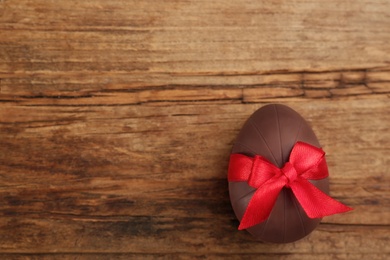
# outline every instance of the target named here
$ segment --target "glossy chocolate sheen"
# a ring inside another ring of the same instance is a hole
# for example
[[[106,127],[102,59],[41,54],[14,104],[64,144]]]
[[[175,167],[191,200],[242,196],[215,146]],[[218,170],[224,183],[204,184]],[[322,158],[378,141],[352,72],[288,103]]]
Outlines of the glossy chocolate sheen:
[[[232,149],[232,153],[238,153],[253,157],[255,155],[261,155],[280,168],[288,161],[292,148],[297,141],[305,142],[320,148],[318,140],[313,131],[306,121],[296,112],[287,106],[276,104],[264,106],[252,114],[242,128]],[[277,199],[268,219],[261,223],[247,229],[255,238],[265,242],[280,243],[292,242],[301,239],[313,231],[322,219],[312,219],[308,217],[294,196],[291,190],[287,188],[283,188]],[[229,190],[231,203],[237,218],[241,221],[248,204],[254,193],[255,189],[251,187],[245,182],[229,182]],[[310,182],[327,194],[329,194],[329,185],[328,178],[320,180],[310,180]]]

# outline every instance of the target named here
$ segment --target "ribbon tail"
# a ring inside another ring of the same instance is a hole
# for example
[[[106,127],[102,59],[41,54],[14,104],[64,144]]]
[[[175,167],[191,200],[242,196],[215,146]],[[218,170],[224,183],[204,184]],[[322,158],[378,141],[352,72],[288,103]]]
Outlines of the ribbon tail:
[[[322,217],[345,212],[352,210],[353,209],[332,198],[313,185],[305,179],[299,178],[294,182],[290,184],[290,186],[294,194],[306,213],[310,218],[322,218]]]
[[[257,189],[250,201],[238,228],[240,230],[246,229],[250,227],[260,223],[266,220],[269,216],[275,203],[278,196],[281,190],[286,183],[277,179],[271,179],[261,187]]]

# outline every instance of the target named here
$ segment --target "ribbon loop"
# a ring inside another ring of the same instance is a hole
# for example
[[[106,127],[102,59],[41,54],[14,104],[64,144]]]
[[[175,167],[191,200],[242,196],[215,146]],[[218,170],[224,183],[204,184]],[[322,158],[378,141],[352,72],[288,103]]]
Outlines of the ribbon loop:
[[[248,185],[249,185],[254,188],[259,188],[275,175],[275,172],[281,171],[276,166],[269,162],[265,162],[263,158],[263,157],[256,155],[253,159],[252,165],[251,172],[248,179]]]
[[[285,187],[291,188],[296,198],[310,218],[320,218],[326,216],[349,211],[352,209],[328,196],[308,181],[310,179],[316,180],[328,177],[328,171],[323,150],[306,143],[301,142],[297,142],[292,149],[289,160],[281,169],[271,163],[264,157],[257,155],[253,158],[248,157],[240,154],[232,154],[230,159],[228,177],[228,181],[245,181],[252,187],[257,189],[250,201],[242,219],[240,224],[239,229],[245,229],[260,223],[268,218],[271,211],[282,188]]]

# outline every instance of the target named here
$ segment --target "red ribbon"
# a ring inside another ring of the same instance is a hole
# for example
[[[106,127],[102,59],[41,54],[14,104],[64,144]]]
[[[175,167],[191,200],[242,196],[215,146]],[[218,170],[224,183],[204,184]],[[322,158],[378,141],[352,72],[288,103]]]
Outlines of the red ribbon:
[[[231,182],[238,182],[245,181],[252,187],[257,189],[249,203],[239,226],[239,230],[245,229],[265,221],[269,216],[279,194],[283,187],[290,188],[306,213],[311,218],[320,218],[327,216],[352,210],[352,209],[327,195],[312,184],[307,180],[318,180],[328,177],[328,172],[324,150],[303,142],[297,142],[292,149],[289,160],[281,169],[274,165],[265,158],[261,156],[257,155],[253,158],[240,154],[232,154],[230,158],[228,174],[228,180]]]

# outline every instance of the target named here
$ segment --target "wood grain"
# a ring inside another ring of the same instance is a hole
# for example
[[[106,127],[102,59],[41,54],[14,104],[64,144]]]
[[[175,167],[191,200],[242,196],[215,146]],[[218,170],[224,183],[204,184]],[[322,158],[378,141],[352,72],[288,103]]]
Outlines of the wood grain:
[[[218,1],[124,1],[0,0],[0,258],[9,259],[204,259],[383,259],[389,258],[390,212],[390,28],[390,3],[386,1]],[[289,105],[305,117],[313,128],[325,150],[330,171],[331,195],[355,208],[353,212],[324,218],[318,229],[301,241],[282,245],[263,244],[253,240],[247,232],[237,231],[238,223],[229,203],[226,175],[229,153],[238,131],[250,114],[263,105],[274,102]]]

